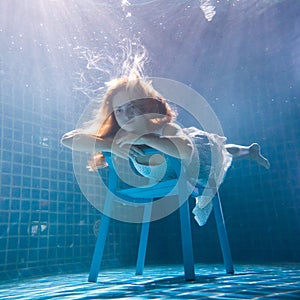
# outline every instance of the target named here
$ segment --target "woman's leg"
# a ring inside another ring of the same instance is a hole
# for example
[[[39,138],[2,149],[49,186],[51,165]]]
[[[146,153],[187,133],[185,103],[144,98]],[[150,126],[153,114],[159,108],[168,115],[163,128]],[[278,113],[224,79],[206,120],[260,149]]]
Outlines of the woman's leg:
[[[270,164],[268,160],[261,154],[259,144],[255,143],[254,143],[249,146],[244,146],[232,144],[229,144],[225,145],[226,150],[233,156],[233,159],[242,159],[242,158],[254,160],[255,161],[259,164],[263,166],[267,169],[271,168],[270,167]]]

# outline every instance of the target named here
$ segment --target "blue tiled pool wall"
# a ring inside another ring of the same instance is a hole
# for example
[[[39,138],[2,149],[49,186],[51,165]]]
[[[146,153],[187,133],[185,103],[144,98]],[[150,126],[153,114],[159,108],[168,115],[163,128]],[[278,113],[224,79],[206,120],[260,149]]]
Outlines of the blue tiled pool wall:
[[[199,53],[199,57],[175,60],[177,53],[189,53],[192,41],[175,45],[158,61],[153,60],[153,70],[159,70],[155,75],[170,77],[191,85],[207,99],[219,118],[229,142],[245,144],[256,141],[261,144],[265,155],[270,159],[271,169],[267,171],[251,162],[239,161],[232,166],[220,191],[234,261],[247,262],[299,261],[299,212],[299,145],[299,79],[297,71],[296,49],[288,37],[296,22],[291,18],[278,22],[275,28],[270,28],[270,36],[254,36],[252,31],[244,35],[234,47],[218,38],[218,32],[209,27],[207,34],[216,35],[216,39],[205,47],[200,43],[194,47],[193,53]],[[15,61],[13,52],[7,57],[1,56],[1,108],[0,119],[1,125],[0,266],[1,274],[30,268],[89,265],[95,241],[94,224],[102,217],[85,199],[79,189],[73,174],[71,152],[59,145],[59,139],[64,132],[73,129],[87,102],[85,98],[73,91],[72,78],[67,77],[75,70],[65,71],[63,66],[54,71],[46,61],[44,72],[41,58],[35,66]],[[180,235],[177,211],[171,216],[151,224],[147,263],[168,263],[181,262]],[[139,225],[120,223],[114,220],[111,224],[103,265],[112,266],[135,263]],[[212,216],[202,229],[192,222],[196,262],[220,262],[221,256],[214,222]],[[230,30],[224,39],[235,41],[235,35],[240,30],[252,30],[255,24],[255,32],[260,32],[259,26],[269,22],[268,17],[280,21],[280,15],[287,10],[278,10],[277,15],[267,14],[260,20],[255,20],[251,26]],[[223,61],[233,61],[239,56],[239,61],[231,66]],[[149,45],[150,53],[157,51],[153,45]],[[198,66],[192,73],[189,66]]]
[[[265,170],[252,162],[246,161],[236,161],[228,173],[220,192],[222,198],[233,249],[233,256],[238,259],[268,261],[299,261],[300,240],[299,236],[300,224],[299,194],[300,188],[299,174],[300,166],[300,157],[298,151],[300,144],[300,135],[299,118],[300,114],[299,89],[299,59],[296,54],[299,49],[299,41],[294,39],[294,34],[298,31],[296,25],[299,20],[293,12],[293,5],[289,6],[287,1],[287,5],[270,11],[257,20],[251,20],[252,29],[241,28],[244,32],[240,45],[235,51],[226,57],[230,60],[239,52],[247,54],[238,58],[239,70],[236,70],[231,82],[224,82],[224,87],[219,89],[219,93],[231,93],[231,102],[232,115],[221,113],[230,109],[214,103],[215,110],[220,118],[224,131],[228,138],[228,142],[246,144],[256,141],[261,144],[263,153],[267,156],[271,164],[270,170]],[[286,14],[280,15],[281,8],[286,9]],[[243,68],[247,64],[247,71]]]
[[[17,73],[15,79],[2,78],[0,95],[1,99],[1,152],[0,223],[0,278],[28,275],[32,268],[32,274],[54,271],[61,269],[72,269],[86,268],[90,263],[97,234],[95,227],[101,218],[100,213],[94,209],[84,197],[78,186],[73,172],[71,151],[60,146],[60,137],[64,132],[73,129],[81,112],[80,103],[77,108],[60,101],[74,97],[72,93],[60,92],[49,76],[46,86],[34,86],[31,81],[24,76],[21,81]],[[117,222],[111,222],[104,258],[103,266],[120,266],[122,261],[127,261],[121,253],[129,253],[127,249],[135,240],[127,237],[136,236],[136,226],[122,226],[122,232]],[[9,73],[8,64],[2,70]],[[129,241],[125,246],[123,240]]]

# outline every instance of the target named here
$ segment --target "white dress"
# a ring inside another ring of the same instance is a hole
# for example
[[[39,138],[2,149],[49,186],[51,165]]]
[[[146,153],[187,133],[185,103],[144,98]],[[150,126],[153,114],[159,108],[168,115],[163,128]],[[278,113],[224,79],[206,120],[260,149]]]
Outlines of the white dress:
[[[203,131],[194,127],[184,129],[184,132],[193,140],[195,147],[198,151],[198,153],[194,153],[195,159],[198,158],[200,167],[198,179],[196,179],[195,188],[199,189],[198,196],[196,196],[196,203],[193,212],[195,219],[200,226],[203,226],[207,221],[213,208],[212,200],[217,192],[218,188],[224,180],[226,173],[232,162],[232,155],[225,149],[226,137],[221,136]],[[199,191],[202,187],[202,193]]]

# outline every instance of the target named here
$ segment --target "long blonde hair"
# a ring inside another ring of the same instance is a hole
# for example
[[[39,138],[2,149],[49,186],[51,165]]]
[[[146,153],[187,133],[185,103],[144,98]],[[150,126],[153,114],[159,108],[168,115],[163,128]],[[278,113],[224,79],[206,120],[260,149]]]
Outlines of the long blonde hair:
[[[130,101],[136,102],[142,113],[150,116],[147,120],[149,130],[155,130],[174,120],[175,116],[172,110],[164,98],[152,87],[151,83],[141,78],[137,70],[133,70],[129,76],[118,78],[110,81],[107,85],[107,90],[103,97],[101,105],[96,117],[91,126],[97,131],[94,133],[97,137],[104,138],[112,137],[113,138],[120,128],[120,127],[116,120],[113,110],[112,101],[115,95],[122,91],[126,91],[135,95],[135,99],[127,99]],[[95,171],[99,168],[107,166],[105,158],[101,152],[94,153],[88,163],[88,169],[91,171]]]

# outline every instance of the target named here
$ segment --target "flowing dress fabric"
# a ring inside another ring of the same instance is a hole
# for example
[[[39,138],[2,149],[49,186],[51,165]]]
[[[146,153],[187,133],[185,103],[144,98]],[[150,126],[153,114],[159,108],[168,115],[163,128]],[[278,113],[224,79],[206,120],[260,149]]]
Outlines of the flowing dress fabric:
[[[196,203],[193,212],[195,219],[200,226],[205,224],[212,210],[212,200],[216,193],[218,188],[223,181],[227,171],[230,166],[232,161],[232,157],[226,150],[225,146],[226,138],[215,134],[211,134],[194,127],[184,128],[183,130],[186,135],[191,139],[194,145],[194,152],[190,164],[187,168],[187,176],[191,184],[194,188],[193,195],[196,199]],[[136,170],[143,176],[157,180],[176,178],[175,172],[167,158],[166,161],[161,165],[156,166],[142,165],[134,160],[132,161]],[[197,171],[193,170],[193,166],[198,166]],[[197,175],[195,179],[195,174]]]
[[[197,161],[199,168],[198,178],[190,178],[192,184],[195,185],[196,202],[193,212],[195,219],[200,226],[203,226],[206,222],[212,210],[212,200],[217,192],[218,188],[225,178],[226,173],[232,162],[232,155],[228,153],[225,147],[226,137],[215,134],[208,133],[194,127],[184,129],[185,134],[190,137],[194,144],[194,153],[191,162],[194,166]]]

